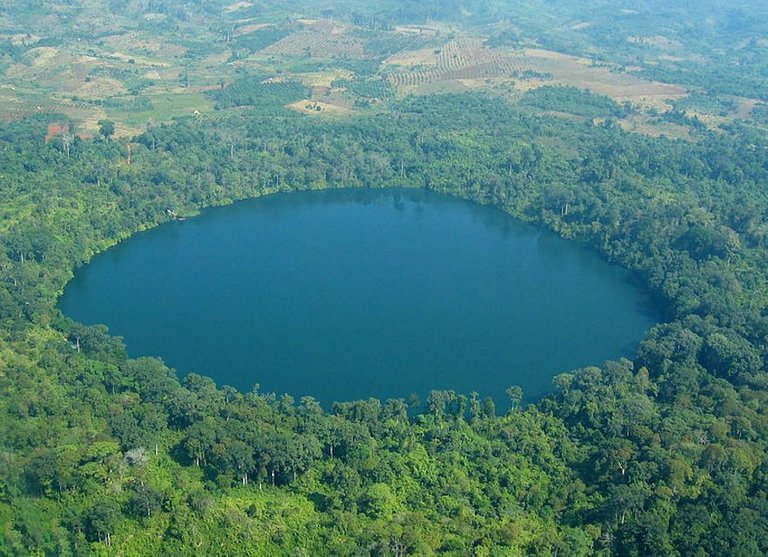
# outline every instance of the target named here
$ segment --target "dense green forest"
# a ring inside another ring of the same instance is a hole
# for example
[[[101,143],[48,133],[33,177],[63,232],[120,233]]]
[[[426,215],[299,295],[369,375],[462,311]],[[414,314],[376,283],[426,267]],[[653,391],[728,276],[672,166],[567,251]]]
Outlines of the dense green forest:
[[[748,128],[733,127],[726,133],[701,130],[695,142],[654,139],[620,130],[610,118],[599,125],[530,114],[529,108],[477,94],[402,99],[391,113],[336,120],[315,120],[287,113],[265,115],[251,108],[215,119],[191,118],[151,128],[129,143],[114,138],[44,140],[49,116],[0,126],[0,440],[0,555],[172,554],[339,555],[540,555],[641,554],[753,555],[768,553],[768,384],[765,373],[768,320],[766,313],[768,142]],[[636,272],[666,307],[666,320],[651,331],[633,358],[560,374],[549,397],[521,408],[519,391],[510,388],[510,409],[498,416],[493,403],[475,393],[433,392],[418,406],[401,400],[340,402],[325,410],[313,399],[253,391],[243,393],[193,374],[180,379],[156,358],[128,359],[123,344],[103,327],[86,327],[61,316],[54,303],[75,268],[132,233],[200,208],[278,191],[340,187],[394,186],[428,188],[497,207],[587,245]],[[586,99],[569,91],[575,103]]]

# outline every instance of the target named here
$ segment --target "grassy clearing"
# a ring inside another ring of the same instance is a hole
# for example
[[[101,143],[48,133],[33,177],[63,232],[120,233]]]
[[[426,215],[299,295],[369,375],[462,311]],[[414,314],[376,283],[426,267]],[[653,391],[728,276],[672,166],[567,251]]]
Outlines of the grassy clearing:
[[[122,123],[129,127],[143,126],[150,122],[163,122],[178,117],[194,115],[196,111],[201,114],[213,112],[213,103],[210,98],[203,94],[197,93],[188,93],[184,94],[160,95],[148,97],[152,108],[141,111],[135,111],[117,108],[108,109],[106,114],[109,118]]]
[[[286,56],[299,56],[329,58],[367,58],[364,41],[357,37],[339,33],[311,29],[292,34],[263,49],[262,53]]]
[[[352,115],[353,111],[346,107],[321,101],[314,101],[302,100],[286,105],[286,108],[305,114],[318,115],[328,115],[344,117]]]
[[[619,125],[625,130],[653,137],[667,137],[673,139],[678,139],[691,140],[691,135],[690,130],[684,126],[668,122],[661,122],[644,114],[637,114],[618,121]]]

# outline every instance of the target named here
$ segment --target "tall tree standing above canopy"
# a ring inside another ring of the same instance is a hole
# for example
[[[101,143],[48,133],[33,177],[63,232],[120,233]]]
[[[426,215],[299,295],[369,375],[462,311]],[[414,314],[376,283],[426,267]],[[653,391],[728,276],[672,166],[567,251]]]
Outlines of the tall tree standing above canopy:
[[[114,135],[116,127],[114,121],[106,119],[98,120],[99,132],[105,139],[109,139],[110,137]]]

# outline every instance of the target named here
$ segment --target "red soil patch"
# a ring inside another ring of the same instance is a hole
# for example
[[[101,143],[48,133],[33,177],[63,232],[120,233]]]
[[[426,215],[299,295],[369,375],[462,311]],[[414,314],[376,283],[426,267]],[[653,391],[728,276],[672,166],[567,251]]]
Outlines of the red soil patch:
[[[48,143],[52,139],[65,133],[68,129],[68,125],[64,125],[55,123],[48,124],[47,133],[45,137],[45,142]]]

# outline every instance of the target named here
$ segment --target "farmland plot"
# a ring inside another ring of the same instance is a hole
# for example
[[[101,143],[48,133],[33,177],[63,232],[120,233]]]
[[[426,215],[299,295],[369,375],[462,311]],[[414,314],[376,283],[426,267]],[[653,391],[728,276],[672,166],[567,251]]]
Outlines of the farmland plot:
[[[0,102],[0,121],[14,121],[40,114],[65,114],[69,119],[78,123],[77,130],[78,134],[92,135],[98,130],[97,120],[106,117],[102,107],[90,103],[67,100],[61,100],[53,98],[25,98],[1,97]]]
[[[440,48],[405,51],[396,54],[385,60],[385,66],[392,70],[388,77],[391,85],[402,92],[434,91],[433,85],[446,82],[457,81],[464,85],[482,86],[483,81],[504,78],[519,80],[525,84],[517,88],[524,90],[548,84],[574,86],[608,96],[619,102],[629,101],[639,106],[668,110],[666,99],[679,98],[686,94],[686,90],[676,86],[647,80],[622,72],[617,68],[593,65],[590,60],[541,49],[531,49],[517,50],[505,48],[488,48],[480,38],[461,38],[449,42]]]
[[[378,78],[371,78],[367,79],[361,78],[359,79],[338,79],[333,81],[331,85],[335,88],[341,88],[360,98],[367,99],[387,99],[394,96],[394,91],[388,81]]]
[[[395,88],[402,89],[416,88],[421,86],[445,81],[470,80],[500,77],[517,77],[532,69],[528,61],[520,52],[504,49],[492,49],[484,46],[482,39],[472,38],[461,38],[448,43],[441,48],[398,53],[387,60],[386,64],[392,66],[412,66],[410,70],[393,73],[389,75],[390,82]]]
[[[220,109],[242,106],[255,106],[262,109],[282,107],[285,103],[306,99],[311,93],[304,85],[297,81],[289,79],[270,78],[265,80],[263,76],[248,76],[237,80],[223,89],[209,91],[209,96],[215,101],[215,108]]]
[[[262,54],[289,56],[301,56],[323,58],[354,58],[363,59],[371,56],[365,53],[365,43],[361,38],[344,33],[335,33],[312,28],[293,33],[262,50]]]
[[[286,108],[305,114],[317,115],[321,114],[339,116],[347,116],[353,112],[345,107],[339,105],[318,101],[312,101],[302,100],[286,105]]]
[[[557,83],[588,89],[596,93],[606,95],[620,102],[629,101],[636,104],[665,110],[669,108],[665,103],[666,99],[682,97],[687,93],[685,89],[677,86],[648,80],[619,71],[615,68],[603,66],[595,66],[587,59],[539,49],[526,49],[523,54],[536,71],[550,74]]]

